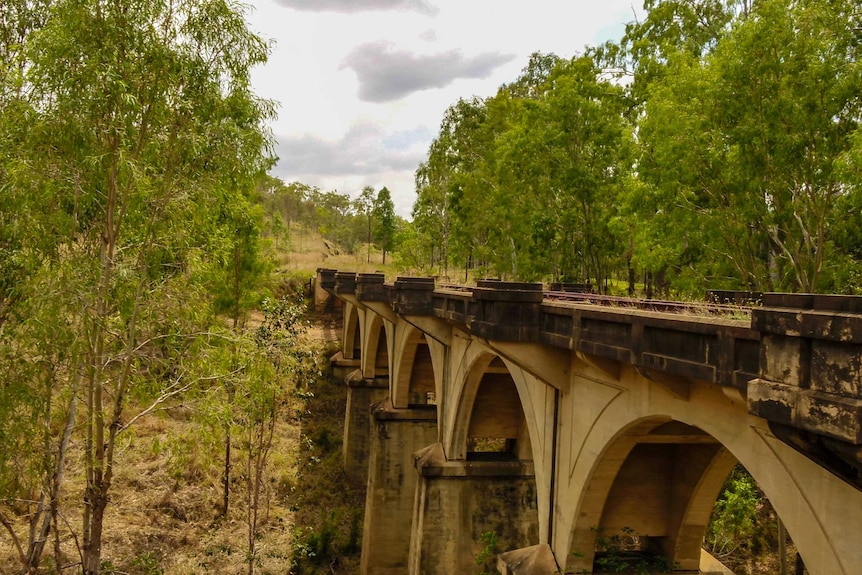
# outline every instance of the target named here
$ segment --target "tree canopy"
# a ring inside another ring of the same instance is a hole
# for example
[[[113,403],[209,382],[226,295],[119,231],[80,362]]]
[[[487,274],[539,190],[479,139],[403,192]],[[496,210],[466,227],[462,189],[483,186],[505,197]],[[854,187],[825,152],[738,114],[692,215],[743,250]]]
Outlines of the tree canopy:
[[[459,267],[468,272],[519,279],[588,281],[602,291],[620,283],[692,296],[708,288],[859,292],[859,155],[862,79],[858,62],[860,13],[854,1],[726,0],[646,0],[646,18],[628,25],[624,37],[566,60],[550,54],[534,54],[521,76],[487,99],[460,100],[448,109],[428,156],[416,172],[417,196],[413,211],[416,239],[426,256],[411,259],[448,276]]]

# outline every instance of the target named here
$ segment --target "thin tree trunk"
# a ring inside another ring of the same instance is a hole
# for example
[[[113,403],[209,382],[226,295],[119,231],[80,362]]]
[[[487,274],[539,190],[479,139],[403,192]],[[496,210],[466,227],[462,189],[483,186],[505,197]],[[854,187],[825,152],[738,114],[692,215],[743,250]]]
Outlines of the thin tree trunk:
[[[27,564],[24,572],[34,574],[38,572],[39,565],[48,537],[52,522],[56,526],[56,518],[58,511],[58,501],[60,489],[62,483],[65,458],[75,421],[77,404],[77,395],[72,393],[69,405],[67,421],[58,451],[49,491],[47,495],[49,501],[48,510],[42,517],[42,524],[37,534],[31,534],[27,556]],[[37,515],[44,513],[41,508]],[[76,381],[80,379],[79,371]]]
[[[227,517],[229,508],[230,490],[231,453],[231,436],[230,423],[225,423],[225,457],[222,483],[223,481],[223,492],[222,513],[223,517]],[[229,390],[229,397],[228,402],[232,405],[232,390]]]

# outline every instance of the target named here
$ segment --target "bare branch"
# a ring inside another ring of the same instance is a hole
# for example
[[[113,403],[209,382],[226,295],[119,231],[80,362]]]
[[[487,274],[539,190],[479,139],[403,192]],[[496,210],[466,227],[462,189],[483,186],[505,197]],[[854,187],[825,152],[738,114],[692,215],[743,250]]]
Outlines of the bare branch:
[[[9,533],[19,555],[19,558],[22,563],[26,565],[27,558],[23,551],[19,538],[15,532],[13,527],[10,522],[1,511],[0,513],[0,522],[6,529]]]

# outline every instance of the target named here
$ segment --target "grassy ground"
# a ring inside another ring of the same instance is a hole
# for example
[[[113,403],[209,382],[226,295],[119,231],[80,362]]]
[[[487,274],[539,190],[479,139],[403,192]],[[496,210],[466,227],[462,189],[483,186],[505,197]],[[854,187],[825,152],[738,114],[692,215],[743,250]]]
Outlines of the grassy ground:
[[[247,533],[244,498],[242,449],[236,449],[231,510],[227,517],[220,517],[222,448],[203,433],[199,424],[193,421],[188,410],[176,409],[141,418],[127,435],[118,458],[111,502],[107,510],[103,551],[104,573],[139,575],[175,575],[199,573],[247,573]],[[365,487],[351,484],[342,473],[340,449],[346,395],[344,386],[324,377],[308,387],[292,393],[289,407],[277,426],[262,510],[263,519],[257,542],[256,572],[262,574],[313,573],[353,573],[357,571]],[[82,449],[74,444],[68,458],[67,477],[61,507],[73,530],[80,524]],[[309,340],[321,358],[327,358],[333,347],[332,339],[339,331],[329,323],[311,330]],[[0,573],[15,573],[19,569],[9,537],[0,537]],[[61,531],[64,564],[76,563],[75,538],[69,527]],[[49,545],[43,563],[44,573],[55,572],[53,553]],[[25,535],[26,524],[22,516],[17,524],[19,535]]]
[[[248,533],[245,510],[244,459],[239,438],[235,438],[230,510],[227,516],[221,516],[223,448],[219,434],[208,433],[194,417],[194,407],[185,406],[147,415],[126,432],[116,459],[115,478],[105,520],[103,551],[103,573],[119,575],[182,575],[202,573],[239,574],[248,572]],[[341,442],[347,391],[342,382],[332,382],[328,375],[328,359],[338,344],[340,318],[317,318],[307,335],[306,344],[314,349],[323,376],[306,388],[291,391],[286,409],[278,421],[267,472],[268,480],[263,499],[255,562],[257,574],[354,574],[358,567],[365,485],[351,484],[341,470]],[[60,507],[64,519],[59,531],[63,574],[79,571],[76,534],[80,532],[84,487],[82,445],[72,443],[67,457],[66,476]],[[286,276],[310,275],[318,267],[334,267],[373,271],[374,264],[362,266],[357,256],[339,254],[316,236],[302,238],[303,251],[281,254],[278,271]],[[8,534],[0,529],[0,574],[20,572],[16,551]],[[57,573],[52,540],[43,554],[42,573]],[[26,544],[27,518],[22,504],[13,527]]]
[[[321,238],[318,234],[300,229],[296,229],[291,232],[290,243],[291,251],[281,252],[277,262],[279,271],[283,273],[294,274],[313,275],[318,267],[336,269],[343,271],[352,271],[365,273],[380,272],[387,274],[387,278],[394,279],[397,273],[393,264],[393,258],[388,254],[384,266],[382,252],[374,248],[368,251],[367,246],[361,246],[352,254],[345,252],[338,247]]]

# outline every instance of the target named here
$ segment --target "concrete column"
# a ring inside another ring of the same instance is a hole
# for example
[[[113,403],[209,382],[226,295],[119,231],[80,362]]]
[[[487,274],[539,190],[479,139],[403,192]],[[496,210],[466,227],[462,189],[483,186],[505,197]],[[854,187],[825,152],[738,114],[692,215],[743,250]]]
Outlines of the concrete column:
[[[446,575],[457,573],[493,572],[496,567],[496,553],[536,544],[539,539],[536,485],[532,461],[447,461],[441,444],[435,444],[416,454],[416,466],[419,477],[414,503],[408,574],[413,575]],[[483,565],[477,565],[476,558],[487,547],[481,536],[490,532],[495,534],[497,543]]]
[[[407,570],[414,497],[418,476],[413,466],[414,452],[438,440],[436,406],[419,407],[408,409],[395,409],[388,398],[372,407],[373,427],[371,431],[371,448],[368,470],[368,487],[366,497],[360,573],[364,575],[403,575]]]
[[[388,380],[377,379],[373,380],[362,379],[361,371],[356,370],[345,379],[348,389],[342,449],[343,468],[348,477],[359,484],[366,484],[368,475],[368,460],[371,444],[372,417],[370,411],[372,405],[384,399],[388,394],[389,389]]]

